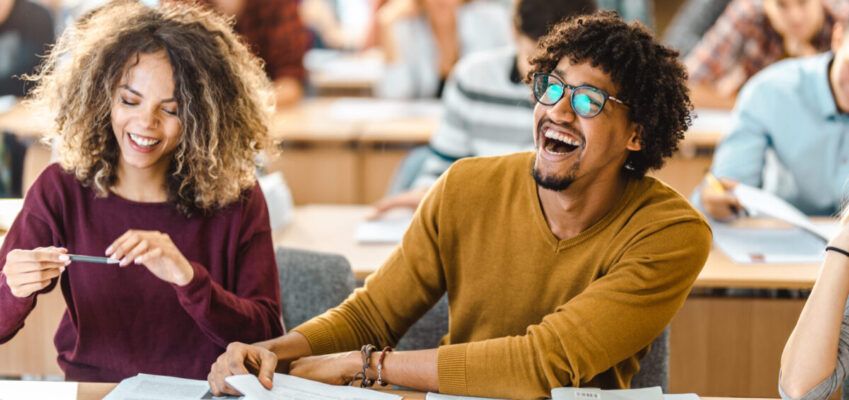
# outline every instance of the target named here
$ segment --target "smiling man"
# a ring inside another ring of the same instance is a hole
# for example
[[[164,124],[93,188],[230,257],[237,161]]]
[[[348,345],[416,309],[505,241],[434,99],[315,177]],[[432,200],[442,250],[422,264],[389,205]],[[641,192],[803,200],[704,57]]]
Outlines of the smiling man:
[[[552,388],[563,386],[628,387],[650,342],[660,334],[684,301],[709,252],[711,236],[707,224],[678,193],[644,173],[662,165],[682,137],[690,121],[685,72],[675,52],[659,45],[642,25],[627,24],[610,12],[560,22],[542,39],[530,79],[537,103],[534,112],[535,151],[499,157],[462,159],[453,165],[430,190],[401,244],[380,269],[343,304],[273,340],[252,345],[233,343],[212,367],[209,379],[214,392],[229,391],[223,377],[253,371],[266,386],[277,364],[289,365],[291,374],[337,384],[348,382],[359,372],[391,384],[451,394],[516,398],[548,397]],[[449,331],[437,349],[403,352],[371,352],[366,367],[358,350],[364,345],[390,346],[447,291],[450,310]]]

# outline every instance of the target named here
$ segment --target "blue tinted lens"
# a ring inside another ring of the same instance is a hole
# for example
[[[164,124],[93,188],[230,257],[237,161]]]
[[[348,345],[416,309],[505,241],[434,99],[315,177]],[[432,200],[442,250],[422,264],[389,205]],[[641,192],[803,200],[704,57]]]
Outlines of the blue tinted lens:
[[[563,86],[555,84],[550,83],[545,92],[545,96],[547,99],[547,101],[553,103],[559,100],[563,95],[564,90]]]
[[[588,95],[579,93],[575,93],[572,97],[572,106],[574,110],[578,115],[585,116],[592,114],[593,109],[592,104],[592,99]]]

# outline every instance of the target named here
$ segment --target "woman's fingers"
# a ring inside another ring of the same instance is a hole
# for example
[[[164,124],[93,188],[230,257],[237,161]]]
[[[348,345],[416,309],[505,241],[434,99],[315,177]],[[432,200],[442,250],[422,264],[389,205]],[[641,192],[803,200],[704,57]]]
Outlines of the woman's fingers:
[[[148,252],[151,250],[151,245],[150,241],[146,239],[143,239],[134,247],[121,259],[120,266],[126,266],[134,262],[138,263],[137,259],[139,256]]]

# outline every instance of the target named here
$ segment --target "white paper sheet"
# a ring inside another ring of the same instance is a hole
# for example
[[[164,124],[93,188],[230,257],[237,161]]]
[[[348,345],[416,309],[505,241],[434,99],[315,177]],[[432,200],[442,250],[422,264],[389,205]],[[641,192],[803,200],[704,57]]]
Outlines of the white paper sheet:
[[[636,389],[614,390],[605,390],[594,388],[575,388],[569,387],[567,388],[558,388],[551,390],[552,400],[663,400],[663,394],[660,387],[655,387]]]
[[[449,395],[434,393],[427,393],[426,400],[499,400],[497,399],[485,398],[479,397],[459,396]]]
[[[27,381],[12,381],[0,380],[0,400],[25,400],[40,399],[63,400],[77,400],[78,383],[74,382]]]
[[[200,400],[210,391],[207,381],[195,380],[164,376],[139,374],[134,377],[125,379],[111,392],[103,400]]]
[[[358,243],[365,244],[391,244],[400,243],[404,234],[411,223],[414,212],[411,210],[395,210],[379,219],[374,221],[365,221],[359,224],[355,233],[355,239]]]
[[[331,385],[282,374],[274,374],[274,387],[270,391],[264,388],[256,377],[252,375],[238,375],[225,378],[229,385],[241,392],[246,400],[402,400],[401,396],[356,387]]]
[[[747,228],[733,227],[715,222],[712,226],[714,241],[718,248],[736,263],[744,264],[763,263],[820,263],[824,258],[824,245],[821,239],[804,230],[795,227],[781,228]]]
[[[830,238],[829,233],[820,229],[811,222],[809,218],[796,208],[784,200],[766,191],[750,186],[742,184],[738,184],[733,191],[735,195],[746,210],[751,214],[764,215],[779,219],[806,230],[822,238],[822,242],[827,242]]]

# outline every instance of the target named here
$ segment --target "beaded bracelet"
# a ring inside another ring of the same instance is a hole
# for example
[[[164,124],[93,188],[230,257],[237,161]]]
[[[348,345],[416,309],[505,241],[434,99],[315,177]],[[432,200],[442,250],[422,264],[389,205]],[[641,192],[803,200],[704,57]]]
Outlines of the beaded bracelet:
[[[387,386],[388,382],[383,379],[383,364],[387,353],[394,351],[390,346],[385,346],[380,353],[377,364],[377,383],[381,386]]]
[[[363,363],[362,372],[355,375],[355,380],[360,374],[362,375],[360,387],[364,388],[373,386],[375,380],[368,377],[367,372],[370,366],[370,362],[371,356],[376,349],[377,351],[377,347],[371,344],[362,345],[361,352]]]

